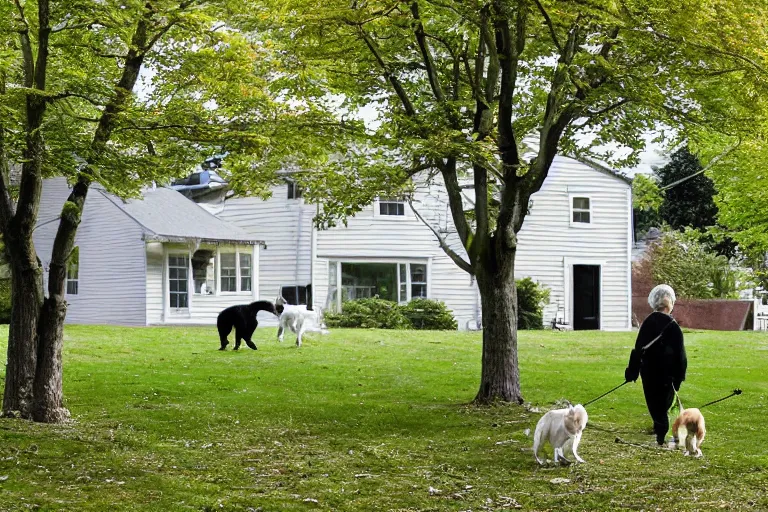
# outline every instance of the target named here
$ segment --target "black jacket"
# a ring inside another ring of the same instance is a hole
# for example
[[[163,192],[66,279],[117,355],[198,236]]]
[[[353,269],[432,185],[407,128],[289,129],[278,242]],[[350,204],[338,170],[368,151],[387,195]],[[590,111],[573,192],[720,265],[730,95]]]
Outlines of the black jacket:
[[[644,321],[639,330],[634,350],[630,356],[629,364],[625,372],[625,380],[634,381],[642,374],[643,381],[654,381],[661,384],[672,382],[676,390],[685,378],[687,367],[687,359],[683,339],[683,334],[679,326],[670,315],[660,312],[653,312]],[[654,339],[662,332],[662,337],[644,352],[642,348]]]

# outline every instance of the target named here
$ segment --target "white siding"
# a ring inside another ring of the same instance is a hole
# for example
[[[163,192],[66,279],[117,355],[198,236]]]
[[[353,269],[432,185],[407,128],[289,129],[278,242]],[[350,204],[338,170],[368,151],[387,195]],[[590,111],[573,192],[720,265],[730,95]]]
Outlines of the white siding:
[[[516,277],[529,276],[551,288],[550,306],[545,309],[545,323],[549,322],[559,307],[561,316],[572,322],[572,298],[565,295],[570,286],[572,264],[583,263],[602,263],[601,328],[605,330],[630,329],[629,300],[630,231],[628,227],[631,219],[631,198],[628,192],[629,184],[615,177],[567,158],[557,157],[540,191],[533,196],[533,205],[519,234],[516,267]],[[587,226],[570,226],[570,198],[572,194],[590,196],[592,205],[591,224]]]
[[[377,216],[375,204],[366,208],[348,221],[347,225],[319,232],[317,238],[317,256],[325,262],[333,260],[346,261],[359,261],[367,259],[388,260],[393,262],[427,258],[430,262],[428,279],[429,283],[429,298],[444,302],[456,318],[460,329],[464,329],[474,322],[479,311],[476,287],[469,274],[457,267],[441,248],[434,233],[415,216],[407,204],[404,217]],[[444,190],[440,182],[430,185],[420,184],[414,194],[414,206],[421,216],[449,240],[451,246],[462,256],[466,256],[455,234]],[[321,306],[326,304],[328,280],[327,266],[319,265],[324,271],[323,276],[316,272],[315,281]]]
[[[77,295],[68,295],[67,323],[135,325],[145,325],[145,262],[141,228],[119,208],[104,196],[99,189],[93,188],[88,194],[75,242],[79,249],[79,279]],[[40,206],[39,227],[35,230],[34,238],[39,257],[47,268],[49,261],[61,209],[69,194],[69,187],[63,178],[44,180],[43,193]]]
[[[147,316],[148,324],[155,325],[167,324],[214,325],[220,312],[227,307],[239,304],[247,304],[254,301],[254,292],[222,293],[218,295],[201,295],[193,293],[189,295],[189,313],[179,314],[169,311],[166,318],[165,301],[168,300],[166,288],[163,281],[165,277],[165,260],[167,252],[177,252],[186,253],[191,249],[187,246],[178,244],[164,244],[157,242],[147,243],[146,253],[147,257]],[[277,325],[276,317],[268,312],[259,312],[258,317],[260,324],[269,325]],[[252,251],[252,247],[240,246],[240,250]],[[258,282],[253,281],[253,287],[258,286]]]
[[[310,272],[311,236],[312,220],[316,210],[315,205],[307,205],[301,200],[287,200],[287,185],[273,187],[273,196],[265,201],[258,198],[240,198],[227,200],[223,209],[217,216],[234,224],[261,240],[265,240],[267,247],[260,250],[260,299],[273,300],[277,297],[281,287],[294,285],[305,286],[311,283]]]
[[[551,304],[545,308],[545,323],[549,322],[558,311],[571,321],[570,288],[572,264],[600,262],[601,266],[601,329],[630,329],[629,300],[629,267],[631,204],[628,183],[614,176],[567,158],[557,157],[542,188],[533,198],[533,206],[519,235],[516,274],[518,278],[529,276],[547,286],[551,292]],[[398,218],[376,215],[374,203],[350,219],[348,225],[317,232],[317,259],[314,269],[315,305],[326,307],[328,297],[328,261],[401,261],[428,260],[430,264],[429,283],[430,297],[444,302],[453,313],[462,329],[473,326],[480,313],[478,290],[469,275],[457,267],[442,251],[434,234],[406,207],[406,217]],[[309,283],[311,222],[316,207],[287,199],[286,186],[273,188],[273,197],[265,202],[255,197],[229,200],[220,216],[266,241],[268,248],[261,251],[261,298],[272,299],[282,285]],[[455,233],[443,187],[438,181],[431,186],[423,185],[416,190],[414,203],[419,212],[444,236],[458,253],[465,256]],[[592,200],[592,224],[587,227],[571,227],[569,193],[589,195]]]

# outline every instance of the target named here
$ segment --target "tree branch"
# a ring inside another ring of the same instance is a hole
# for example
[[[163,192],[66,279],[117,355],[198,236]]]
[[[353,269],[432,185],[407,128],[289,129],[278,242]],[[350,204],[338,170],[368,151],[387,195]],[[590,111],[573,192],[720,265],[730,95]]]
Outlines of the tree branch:
[[[99,107],[103,107],[105,103],[101,103],[83,94],[76,93],[65,91],[65,92],[49,95],[45,97],[45,101],[51,103],[58,100],[62,99],[71,98],[78,98],[82,99],[95,106]]]
[[[667,190],[687,181],[690,179],[707,171],[716,165],[721,160],[734,151],[739,147],[742,141],[740,138],[737,142],[715,157],[703,168],[689,175],[674,182],[659,188],[660,191]]]
[[[731,51],[718,48],[713,46],[689,41],[667,35],[657,31],[655,28],[651,27],[652,29],[651,33],[659,38],[679,44],[686,45],[696,48],[718,55],[731,57],[748,64],[758,71],[762,74],[766,74],[768,72],[759,63],[748,57]]]
[[[563,54],[563,49],[558,39],[552,20],[539,0],[534,0],[540,12],[544,18],[545,22],[549,29],[551,37],[557,49],[559,54]]]
[[[461,189],[458,182],[458,177],[456,169],[456,162],[455,158],[448,158],[446,162],[443,162],[440,166],[449,201],[449,205],[456,230],[460,240],[467,251],[468,255],[472,258],[472,252],[469,246],[471,243],[472,233],[467,221],[464,211]]]
[[[439,102],[443,102],[445,98],[437,71],[435,68],[433,56],[427,42],[423,24],[419,13],[418,2],[414,0],[411,3],[410,9],[414,20],[414,31],[419,48],[422,55],[422,59],[426,67],[427,74],[434,96]]]
[[[412,201],[410,198],[408,202],[411,209],[416,216],[425,226],[429,228],[437,239],[440,246],[449,258],[460,268],[471,275],[475,275],[474,274],[471,264],[466,261],[449,246],[445,240],[433,226],[423,218],[414,206]]]
[[[360,29],[361,36],[381,68],[385,77],[391,84],[404,107],[406,114],[410,117],[414,117],[416,113],[412,103],[409,98],[404,88],[398,79],[392,73],[377,46],[375,42],[365,30],[361,26]]]

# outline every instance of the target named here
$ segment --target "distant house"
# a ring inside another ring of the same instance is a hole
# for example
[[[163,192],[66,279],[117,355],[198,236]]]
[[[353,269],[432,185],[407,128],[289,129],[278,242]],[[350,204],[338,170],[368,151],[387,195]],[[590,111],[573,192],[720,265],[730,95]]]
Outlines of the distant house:
[[[439,247],[434,233],[415,215],[408,204],[400,198],[381,198],[349,220],[348,225],[321,231],[314,229],[311,220],[321,205],[305,204],[299,187],[287,176],[285,185],[273,187],[271,199],[231,198],[216,215],[266,242],[268,249],[261,253],[259,278],[262,298],[271,298],[281,294],[290,301],[337,310],[343,300],[376,295],[403,303],[415,297],[426,297],[443,301],[457,318],[460,328],[478,328],[481,316],[479,296],[473,278],[456,266]],[[545,309],[545,324],[556,318],[576,329],[630,330],[631,324],[632,202],[630,180],[600,165],[557,156],[542,189],[533,196],[529,214],[519,235],[516,269],[517,278],[528,276],[550,288],[550,303]],[[454,248],[463,253],[454,231],[444,189],[425,185],[418,187],[413,199],[416,209]]]
[[[141,199],[122,200],[94,184],[89,192],[76,238],[76,252],[70,260],[67,285],[67,322],[132,325],[179,324],[212,324],[222,309],[230,305],[251,302],[259,296],[259,272],[260,239],[213,215],[178,192],[165,188],[147,190]],[[34,243],[44,266],[48,265],[59,216],[70,190],[64,178],[45,179]]]

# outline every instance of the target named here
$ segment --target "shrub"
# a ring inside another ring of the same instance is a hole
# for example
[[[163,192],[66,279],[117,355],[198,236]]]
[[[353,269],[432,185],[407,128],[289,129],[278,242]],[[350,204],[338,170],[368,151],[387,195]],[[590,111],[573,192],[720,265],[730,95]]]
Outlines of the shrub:
[[[329,327],[366,328],[401,329],[410,328],[410,323],[400,310],[396,303],[376,297],[343,302],[341,314],[325,314],[325,324]]]
[[[650,247],[643,260],[650,268],[653,284],[666,283],[674,289],[678,298],[696,298],[700,299],[723,298],[738,298],[740,290],[753,286],[750,272],[735,268],[726,257],[718,254],[702,241],[703,235],[695,230],[688,228],[682,232],[671,230],[666,230],[658,241]]]
[[[0,279],[0,324],[5,324],[10,322],[11,310],[11,284],[10,279]]]
[[[399,307],[403,315],[407,318],[414,329],[437,330],[456,330],[458,326],[455,319],[444,303],[434,300],[420,298],[412,300],[408,303]]]
[[[358,328],[406,329],[457,330],[457,322],[443,303],[428,299],[414,299],[406,305],[402,305],[376,297],[349,301],[342,303],[342,312],[337,314],[327,312],[324,316],[327,327]]]
[[[518,329],[524,330],[529,329],[543,329],[543,306],[549,302],[550,291],[543,285],[534,281],[529,277],[516,280],[518,309]]]

